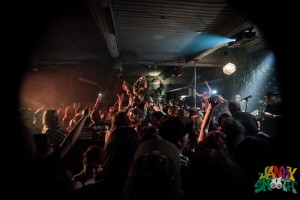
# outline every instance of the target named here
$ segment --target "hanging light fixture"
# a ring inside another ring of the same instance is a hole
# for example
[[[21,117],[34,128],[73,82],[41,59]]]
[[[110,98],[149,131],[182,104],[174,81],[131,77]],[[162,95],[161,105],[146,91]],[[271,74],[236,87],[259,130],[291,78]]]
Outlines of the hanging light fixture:
[[[230,75],[236,71],[236,67],[232,62],[231,64],[230,62],[226,64],[223,68],[223,72],[228,75]]]

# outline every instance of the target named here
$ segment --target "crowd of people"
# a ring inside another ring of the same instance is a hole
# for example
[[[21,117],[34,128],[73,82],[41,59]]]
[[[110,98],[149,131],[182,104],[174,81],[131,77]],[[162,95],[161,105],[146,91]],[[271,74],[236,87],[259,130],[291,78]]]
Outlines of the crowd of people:
[[[286,26],[279,28],[274,24],[278,21],[295,19],[297,6],[289,2],[272,2],[271,6],[260,1],[236,1],[242,12],[247,13],[258,24],[271,47],[275,51],[277,68],[281,83],[284,89],[285,113],[279,110],[275,112],[281,105],[278,93],[271,95],[267,94],[268,103],[261,113],[263,117],[263,127],[255,136],[237,137],[236,130],[229,125],[238,124],[230,113],[221,113],[217,121],[217,131],[201,134],[203,139],[198,141],[204,120],[209,118],[209,112],[192,114],[196,112],[191,110],[189,117],[193,119],[193,129],[199,134],[193,147],[190,142],[191,135],[182,134],[183,139],[177,141],[178,146],[183,145],[187,137],[188,144],[183,153],[177,153],[177,146],[165,139],[159,138],[163,135],[159,129],[162,123],[168,124],[169,116],[167,111],[172,105],[164,107],[164,114],[160,111],[147,115],[143,123],[151,121],[151,127],[145,132],[138,132],[132,129],[128,113],[117,110],[118,105],[101,109],[101,123],[105,123],[103,131],[106,136],[92,138],[88,131],[84,134],[83,129],[87,128],[94,109],[79,112],[81,117],[73,129],[68,130],[64,139],[58,147],[49,141],[49,137],[46,133],[40,134],[45,124],[39,120],[48,107],[43,108],[38,112],[26,109],[20,109],[18,114],[15,108],[18,104],[20,86],[24,77],[28,60],[35,45],[40,41],[39,33],[44,32],[50,21],[49,15],[62,11],[55,9],[54,4],[37,4],[33,6],[26,1],[20,6],[15,6],[16,1],[9,1],[8,8],[14,5],[16,17],[18,23],[4,23],[6,36],[18,34],[15,40],[7,39],[4,44],[7,54],[4,63],[10,82],[3,78],[3,86],[6,92],[8,86],[13,95],[4,95],[4,104],[7,121],[2,122],[6,125],[3,133],[1,154],[2,166],[2,185],[0,195],[0,199],[118,199],[171,199],[227,199],[241,195],[243,188],[247,191],[241,199],[299,199],[299,184],[295,184],[297,195],[291,192],[273,188],[269,189],[267,184],[264,185],[266,190],[256,193],[254,188],[257,182],[258,176],[262,176],[267,166],[283,166],[293,168],[299,166],[299,151],[295,151],[298,141],[297,134],[297,99],[291,90],[295,85],[298,75],[286,69],[294,67],[299,54],[292,48],[298,40],[291,42],[281,38],[297,38],[297,31],[287,31]],[[72,152],[76,145],[86,147],[81,156],[73,156],[81,165],[79,171],[70,172],[70,168],[65,168],[60,165]],[[268,136],[268,121],[273,122],[277,128]],[[27,24],[21,35],[19,27],[13,24]],[[185,161],[181,163],[180,154],[189,158],[189,162]],[[299,170],[294,171],[294,179],[299,181]],[[12,116],[20,116],[23,123],[18,123]],[[38,17],[33,17],[27,13],[39,13]],[[284,126],[276,122],[283,120],[287,122]],[[216,109],[215,102],[207,110]],[[61,119],[62,113],[57,109],[58,118]],[[98,116],[99,110],[94,112],[94,117]],[[290,115],[288,120],[287,112],[296,114]],[[85,137],[95,139],[85,141]],[[80,141],[87,145],[77,145]],[[183,113],[180,108],[176,113]],[[187,171],[187,176],[180,175]],[[182,130],[175,131],[170,128],[176,134]],[[37,121],[33,121],[33,114]],[[104,141],[104,145],[97,141]],[[98,147],[94,147],[94,140]],[[124,167],[120,163],[130,167]],[[66,6],[65,2],[60,4]]]
[[[258,172],[262,171],[266,166],[271,165],[276,157],[272,151],[276,145],[276,136],[280,134],[280,121],[283,117],[282,110],[283,103],[277,91],[270,91],[266,93],[267,108],[261,112],[263,120],[263,126],[259,127],[256,118],[249,113],[242,110],[240,104],[234,101],[227,103],[229,112],[219,113],[213,120],[214,111],[221,102],[219,98],[213,98],[209,93],[205,97],[205,110],[196,110],[173,100],[163,106],[159,100],[159,96],[164,86],[162,80],[157,76],[155,80],[160,83],[157,89],[150,87],[146,77],[141,76],[132,87],[125,82],[122,83],[123,93],[119,95],[114,105],[108,106],[99,94],[93,106],[76,104],[72,105],[60,110],[42,107],[34,112],[24,108],[19,110],[28,134],[32,137],[35,145],[34,160],[31,179],[25,194],[11,194],[17,197],[22,196],[33,199],[51,199],[55,198],[70,199],[82,198],[86,199],[98,197],[102,199],[187,199],[217,199],[221,198],[240,199],[257,199],[266,197],[269,193],[255,193],[254,185],[259,177]]]

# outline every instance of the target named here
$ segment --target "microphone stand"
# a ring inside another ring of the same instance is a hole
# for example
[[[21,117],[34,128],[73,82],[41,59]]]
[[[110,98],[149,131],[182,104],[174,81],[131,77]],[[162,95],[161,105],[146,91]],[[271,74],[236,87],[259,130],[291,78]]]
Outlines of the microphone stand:
[[[244,112],[248,111],[247,110],[248,104],[248,98],[245,98],[239,101],[242,102],[244,99],[246,101],[245,106],[245,111]],[[251,98],[250,96],[249,98]]]
[[[245,111],[244,112],[248,111],[247,110],[248,102],[248,98],[244,99],[246,100]]]

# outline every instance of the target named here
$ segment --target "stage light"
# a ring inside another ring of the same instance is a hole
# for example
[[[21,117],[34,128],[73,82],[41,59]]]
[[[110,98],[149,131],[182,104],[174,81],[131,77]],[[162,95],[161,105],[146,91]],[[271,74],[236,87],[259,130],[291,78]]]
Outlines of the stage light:
[[[223,68],[223,72],[228,75],[230,75],[236,71],[236,66],[233,64],[229,62],[229,63],[226,64]]]
[[[248,29],[243,31],[244,32],[240,32],[234,36],[233,36],[235,39],[236,40],[228,43],[228,48],[230,48],[241,47],[250,42],[256,38],[256,32],[253,32],[253,27],[252,27]]]

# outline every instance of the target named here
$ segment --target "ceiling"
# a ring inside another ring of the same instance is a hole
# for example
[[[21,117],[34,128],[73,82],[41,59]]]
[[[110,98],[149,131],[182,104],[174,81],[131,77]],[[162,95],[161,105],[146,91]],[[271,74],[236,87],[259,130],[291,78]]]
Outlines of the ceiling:
[[[74,67],[83,66],[86,61],[95,61],[114,69],[120,70],[125,79],[133,83],[139,76],[144,75],[152,79],[151,72],[156,72],[162,76],[166,84],[174,84],[178,89],[192,84],[195,73],[194,67],[196,67],[196,74],[198,78],[211,70],[223,67],[229,50],[239,51],[241,49],[248,54],[260,51],[266,48],[263,36],[255,24],[228,0],[193,1],[151,0],[143,1],[135,0],[131,1],[117,0],[90,0],[67,4],[54,16],[40,37],[32,57],[33,69],[37,71],[43,68],[61,69],[66,66],[74,65]],[[228,48],[228,41],[224,42],[224,39],[235,38],[240,42]],[[203,76],[200,82],[217,80],[219,77]],[[183,75],[177,78],[174,73],[178,68]],[[248,37],[249,30],[254,36]]]

